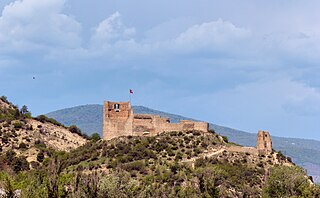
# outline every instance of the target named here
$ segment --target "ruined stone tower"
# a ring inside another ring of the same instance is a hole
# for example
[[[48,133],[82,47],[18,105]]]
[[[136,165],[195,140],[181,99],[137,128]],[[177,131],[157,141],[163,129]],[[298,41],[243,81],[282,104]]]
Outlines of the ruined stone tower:
[[[109,140],[115,137],[132,135],[133,113],[133,111],[129,102],[113,102],[105,101],[104,103],[103,124],[103,139],[108,140]]]
[[[208,132],[209,126],[207,122],[196,122],[187,120],[183,120],[178,123],[170,123],[170,120],[167,118],[163,118],[158,115],[142,114],[134,114],[133,110],[129,102],[116,102],[104,101],[103,124],[103,139],[108,140],[116,137],[125,136],[154,136],[159,134],[163,132],[178,131],[188,131],[195,130],[204,132]]]
[[[260,155],[261,154],[267,154],[272,152],[272,143],[271,138],[269,132],[263,131],[258,131],[257,142],[257,143],[256,147]]]

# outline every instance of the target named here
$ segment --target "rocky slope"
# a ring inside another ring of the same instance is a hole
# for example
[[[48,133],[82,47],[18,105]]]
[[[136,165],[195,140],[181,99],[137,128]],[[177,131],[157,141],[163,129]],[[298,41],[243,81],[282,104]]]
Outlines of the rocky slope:
[[[88,142],[85,138],[75,133],[70,132],[68,128],[61,126],[42,120],[37,120],[28,115],[24,115],[13,105],[4,98],[0,98],[0,150],[4,153],[10,150],[14,152],[16,156],[25,156],[28,162],[37,162],[37,157],[40,152],[44,152],[43,155],[49,155],[49,149],[60,151],[69,151],[78,147]]]

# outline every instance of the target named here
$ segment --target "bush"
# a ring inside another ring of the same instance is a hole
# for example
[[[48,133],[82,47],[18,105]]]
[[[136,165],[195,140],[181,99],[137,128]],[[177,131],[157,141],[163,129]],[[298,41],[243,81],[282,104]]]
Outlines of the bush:
[[[226,136],[222,136],[222,137],[224,141],[224,142],[228,143],[229,141],[228,142],[228,137]]]
[[[4,102],[8,104],[10,104],[10,103],[7,98],[6,96],[1,96],[0,99]]]
[[[9,142],[9,138],[7,134],[3,135],[1,139],[2,139],[2,143],[5,144],[7,144]]]
[[[43,162],[45,155],[44,157],[44,153],[45,152],[41,151],[37,154],[37,161],[39,162]]]
[[[13,169],[16,173],[20,171],[29,170],[29,164],[25,157],[19,156],[21,157],[15,157],[11,164],[13,167]]]
[[[75,125],[71,125],[69,128],[68,126],[68,130],[73,133],[78,134],[78,135],[87,139],[89,139],[89,138],[86,134],[82,133],[81,129],[79,128]]]
[[[125,164],[122,165],[122,168],[127,171],[129,172],[133,171],[137,171],[142,172],[145,170],[145,162],[142,160],[138,161],[136,161]]]
[[[19,144],[19,149],[23,149],[21,150],[27,149],[27,145],[26,144],[22,142],[22,143]]]
[[[279,166],[273,168],[265,186],[264,185],[263,192],[266,198],[267,197],[311,197],[311,192],[310,185],[305,173],[301,168],[293,166],[292,167],[286,166]]]
[[[97,141],[99,141],[101,138],[99,134],[98,133],[94,133],[90,136],[90,140]]]
[[[59,126],[65,127],[63,124],[52,118],[50,118],[44,115],[40,115],[35,118],[35,119],[43,123],[48,122],[53,124]]]
[[[35,147],[39,149],[43,149],[46,148],[46,144],[42,141],[40,140],[36,140],[34,143]]]
[[[19,121],[17,121],[13,123],[15,129],[21,129],[23,125],[23,123]]]

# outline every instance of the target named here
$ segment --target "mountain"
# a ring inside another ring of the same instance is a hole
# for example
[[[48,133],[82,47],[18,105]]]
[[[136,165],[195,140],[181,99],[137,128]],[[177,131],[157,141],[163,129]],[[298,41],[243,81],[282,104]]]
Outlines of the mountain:
[[[320,141],[304,139],[280,137],[272,136],[273,148],[292,158],[294,162],[306,169],[309,175],[312,175],[315,181],[320,182]],[[90,135],[94,132],[102,133],[102,125],[103,105],[94,104],[92,105],[86,105],[63,109],[46,114],[47,116],[55,119],[68,126],[72,125],[76,125],[84,132]],[[246,132],[210,123],[210,128],[214,130],[219,134],[228,137],[230,141],[246,146],[255,146],[256,140],[256,134]],[[156,114],[161,116],[170,118],[171,122],[178,122],[186,119],[195,120],[189,118],[152,109],[142,106],[133,106],[134,112],[138,114]]]

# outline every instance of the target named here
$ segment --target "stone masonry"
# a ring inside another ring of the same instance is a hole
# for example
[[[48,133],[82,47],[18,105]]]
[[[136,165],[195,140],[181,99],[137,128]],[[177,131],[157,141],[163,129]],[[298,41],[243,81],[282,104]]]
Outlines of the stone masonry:
[[[260,155],[261,154],[267,154],[272,152],[272,143],[271,138],[269,132],[263,131],[258,131],[257,142],[257,143],[256,147]]]
[[[125,136],[154,136],[159,134],[163,132],[178,131],[185,131],[196,130],[204,132],[208,132],[209,126],[207,122],[196,122],[187,120],[183,120],[178,123],[170,123],[169,118],[163,118],[158,115],[144,114],[134,114],[133,110],[131,106],[130,102],[116,102],[104,101],[103,127],[103,139],[108,140],[112,139],[116,137]]]

